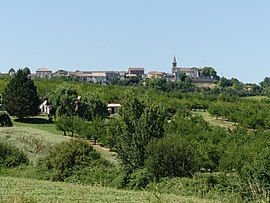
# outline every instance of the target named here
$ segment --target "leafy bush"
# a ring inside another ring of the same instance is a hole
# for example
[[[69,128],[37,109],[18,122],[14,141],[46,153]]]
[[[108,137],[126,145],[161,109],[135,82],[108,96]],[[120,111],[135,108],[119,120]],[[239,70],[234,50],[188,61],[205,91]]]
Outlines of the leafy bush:
[[[240,189],[240,181],[239,177],[233,174],[227,175],[223,173],[197,173],[191,178],[164,178],[157,182],[152,182],[147,186],[146,190],[155,191],[162,193],[171,193],[183,196],[187,196],[209,198],[213,199],[224,200],[224,202],[241,202]]]
[[[13,125],[11,120],[8,114],[4,112],[0,112],[0,127],[12,127]]]
[[[264,149],[253,162],[247,163],[245,164],[240,172],[240,176],[242,179],[243,194],[248,197],[252,199],[253,201],[257,201],[261,199],[268,198],[269,200],[270,196],[269,192],[270,190],[270,155],[269,148]]]
[[[73,140],[61,143],[54,147],[50,153],[50,154],[40,161],[40,165],[47,169],[51,172],[50,179],[59,181],[63,181],[67,177],[71,176],[75,171],[82,168],[87,167],[92,163],[92,161],[96,160],[100,158],[100,154],[94,150],[92,146],[88,142],[80,140]]]
[[[198,171],[198,166],[196,158],[196,153],[194,148],[186,140],[182,139],[178,136],[168,136],[162,139],[151,141],[147,148],[148,159],[147,157],[145,164],[147,169],[152,173],[153,173],[156,178],[165,177],[188,177],[192,176],[194,172]]]
[[[28,158],[26,156],[22,151],[15,147],[9,144],[2,142],[0,142],[0,167],[14,167],[23,164],[28,164],[29,162]]]
[[[153,175],[145,168],[141,168],[143,169],[138,169],[133,172],[130,176],[129,182],[128,186],[133,189],[140,189],[145,188],[153,179]]]
[[[86,184],[99,184],[103,186],[107,186],[116,187],[117,185],[115,181],[114,181],[117,177],[119,174],[119,170],[113,165],[107,161],[102,159],[98,159],[91,162],[88,167],[77,169],[79,170],[74,171],[72,175],[69,177],[65,179],[65,182],[81,183]]]

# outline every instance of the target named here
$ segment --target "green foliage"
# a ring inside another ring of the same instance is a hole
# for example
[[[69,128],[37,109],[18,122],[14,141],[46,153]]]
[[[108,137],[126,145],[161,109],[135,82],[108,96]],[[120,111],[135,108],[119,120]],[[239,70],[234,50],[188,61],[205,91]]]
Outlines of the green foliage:
[[[174,82],[170,81],[168,81],[164,78],[153,78],[147,79],[145,85],[146,87],[161,91],[166,92],[176,91],[185,92],[193,92],[197,90],[190,80],[187,79],[189,78],[184,75],[181,75],[181,76],[178,81]]]
[[[146,190],[151,191],[158,191],[162,193],[168,193],[177,194],[183,196],[191,196],[209,198],[213,199],[217,201],[226,202],[244,202],[241,196],[241,185],[240,187],[241,182],[240,178],[234,174],[212,173],[197,173],[191,178],[164,178],[157,182],[152,182],[147,186]]]
[[[167,177],[188,177],[193,176],[194,172],[198,171],[198,163],[195,150],[193,146],[185,140],[180,138],[179,136],[168,136],[159,140],[155,140],[150,142],[147,148],[147,153],[148,157],[146,160],[146,167],[150,172],[154,174],[156,178]]]
[[[119,122],[120,120],[116,118],[112,118],[114,119],[108,119],[105,124],[104,133],[101,137],[100,141],[105,145],[111,148],[111,149],[115,149],[116,148],[117,140],[115,136],[120,131],[121,133],[121,125],[119,125]]]
[[[116,180],[120,173],[118,169],[107,161],[102,159],[98,159],[91,162],[90,162],[88,166],[75,171],[73,173],[70,177],[65,178],[65,182],[79,183],[82,184],[98,184],[104,186],[117,187],[118,185]]]
[[[132,188],[133,189],[142,189],[146,188],[146,187],[149,183],[153,181],[154,178],[152,173],[150,173],[146,168],[142,168],[134,171],[130,174],[129,182],[128,183],[128,187]]]
[[[75,102],[78,96],[77,90],[72,87],[72,86],[65,84],[67,85],[62,85],[53,92],[49,97],[49,102],[52,106],[55,111],[56,111],[56,115],[59,116],[66,115],[71,116],[75,115],[76,105],[76,103]]]
[[[213,78],[217,76],[217,73],[214,68],[210,67],[204,67],[201,72],[202,76],[206,77],[210,77]]]
[[[0,142],[0,168],[3,167],[13,167],[18,166],[22,164],[28,164],[29,161],[25,154],[22,151],[15,147],[11,145],[4,142]]]
[[[140,167],[144,165],[144,161],[146,157],[145,149],[147,145],[152,139],[156,138],[160,138],[164,136],[165,113],[162,107],[157,105],[148,105],[141,101],[137,98],[133,96],[128,96],[122,104],[120,112],[120,116],[115,118],[115,124],[116,124],[114,133],[115,133],[114,137],[116,138],[116,148],[119,156],[121,160],[124,165],[131,169],[135,169]]]
[[[22,69],[23,72],[28,75],[32,73],[31,72],[29,68],[27,67],[26,67]]]
[[[53,148],[49,155],[44,158],[39,164],[44,167],[51,172],[50,179],[55,180],[63,180],[68,177],[72,175],[77,169],[88,167],[94,160],[98,160],[100,158],[100,154],[94,150],[92,146],[88,142],[79,140],[73,140],[61,143]]]
[[[270,156],[269,147],[268,147],[258,154],[256,158],[252,161],[245,163],[240,172],[240,176],[242,179],[244,192],[244,196],[246,196],[250,198],[254,201],[258,201],[264,197],[264,196],[269,198],[270,184]]]
[[[269,87],[270,85],[270,77],[265,77],[264,80],[259,84],[264,88]]]
[[[108,115],[107,104],[97,96],[91,96],[87,101],[87,115],[86,119],[90,121],[96,119],[100,118],[103,119],[107,117]]]
[[[84,129],[84,135],[86,138],[94,140],[96,142],[98,140],[102,140],[102,138],[106,132],[105,124],[105,120],[100,118],[97,118],[91,121],[92,122],[87,122],[87,123]]]
[[[219,82],[219,86],[222,87],[228,87],[232,85],[230,80],[224,77],[221,77]]]
[[[13,125],[11,120],[9,116],[9,115],[4,112],[0,112],[0,127],[12,127]]]
[[[38,107],[40,102],[38,97],[37,95],[37,91],[36,86],[35,86],[33,81],[26,76],[28,75],[21,70],[20,69],[7,85],[3,93],[3,98],[2,100],[4,108],[11,116],[15,116],[21,119],[25,117],[34,116],[38,115],[39,111]]]
[[[245,127],[253,129],[269,129],[270,127],[270,114],[268,110],[270,106],[269,102],[259,101],[243,100],[240,102],[214,102],[209,105],[209,109],[208,110],[211,115],[228,119],[228,120],[239,124]]]
[[[190,116],[184,117],[178,114],[176,114],[172,119],[170,123],[166,127],[166,135],[170,135],[176,137],[175,139],[184,140],[182,141],[192,146],[195,151],[197,160],[198,168],[202,170],[211,171],[216,171],[220,163],[220,158],[223,152],[223,148],[219,147],[221,142],[227,135],[226,130],[218,127],[212,127],[205,121],[204,121],[202,117],[198,116]]]
[[[74,118],[73,116],[63,115],[62,116],[58,116],[55,122],[57,130],[63,131],[64,135],[68,135],[65,133],[70,132],[71,132],[73,137],[73,135],[75,130],[75,125]]]

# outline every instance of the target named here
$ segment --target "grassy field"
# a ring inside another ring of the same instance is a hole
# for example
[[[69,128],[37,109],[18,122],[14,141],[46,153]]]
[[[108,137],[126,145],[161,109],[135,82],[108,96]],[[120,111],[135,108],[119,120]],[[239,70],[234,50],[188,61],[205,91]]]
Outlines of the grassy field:
[[[266,96],[252,96],[248,97],[244,97],[243,99],[248,99],[255,100],[259,101],[263,99],[269,99],[270,97]]]
[[[0,140],[5,141],[23,150],[27,155],[31,162],[35,164],[37,160],[41,158],[46,155],[51,147],[63,141],[67,141],[71,139],[71,137],[63,136],[61,132],[57,130],[54,124],[43,121],[43,123],[40,123],[40,119],[45,119],[41,117],[34,118],[28,119],[29,122],[32,121],[31,123],[13,122],[15,127],[9,128],[0,128]],[[110,162],[115,165],[119,165],[119,163],[115,152],[111,152],[108,148],[102,147],[99,145],[93,145],[94,149],[100,152],[101,156]]]
[[[201,115],[204,119],[206,121],[211,125],[216,126],[218,126],[231,129],[235,128],[235,126],[233,122],[230,122],[226,120],[222,119],[216,119],[216,118],[211,116],[207,111],[203,112],[205,111],[193,111],[192,113],[194,114]]]
[[[59,135],[62,135],[62,132],[58,131],[56,128],[56,126],[48,121],[48,117],[45,115],[41,115],[33,118],[29,118],[25,119],[25,122],[18,122],[15,118],[11,119],[13,120],[13,125],[19,127],[28,127],[37,129],[42,130]]]
[[[36,161],[46,155],[49,151],[52,146],[57,144],[63,141],[69,140],[65,137],[61,136],[42,130],[36,129],[29,127],[15,127],[17,126],[10,128],[0,128],[0,140],[7,142],[15,146],[25,152],[28,157],[32,163],[36,163]]]
[[[138,191],[133,191],[121,190],[97,186],[90,186],[75,184],[59,182],[53,182],[19,178],[7,177],[0,177],[0,202],[20,202],[22,198],[26,202],[141,202],[139,203],[146,202],[214,202],[214,201],[198,199],[198,198],[187,197],[183,197],[172,194],[161,194],[152,192]]]

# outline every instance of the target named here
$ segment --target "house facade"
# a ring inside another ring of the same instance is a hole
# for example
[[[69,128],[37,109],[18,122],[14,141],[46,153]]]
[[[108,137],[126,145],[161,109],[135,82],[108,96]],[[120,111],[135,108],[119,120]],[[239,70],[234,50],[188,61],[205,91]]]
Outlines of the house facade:
[[[82,81],[87,82],[91,82],[96,83],[105,84],[110,81],[118,77],[120,77],[119,76],[118,72],[112,71],[80,71],[78,70],[74,72],[69,72],[69,76],[74,77]]]
[[[43,67],[36,70],[36,77],[39,78],[46,78],[50,79],[52,76],[52,71],[47,68]]]
[[[143,68],[139,68],[135,67],[137,68],[131,67],[128,69],[128,74],[130,75],[143,76],[145,72],[145,69]]]

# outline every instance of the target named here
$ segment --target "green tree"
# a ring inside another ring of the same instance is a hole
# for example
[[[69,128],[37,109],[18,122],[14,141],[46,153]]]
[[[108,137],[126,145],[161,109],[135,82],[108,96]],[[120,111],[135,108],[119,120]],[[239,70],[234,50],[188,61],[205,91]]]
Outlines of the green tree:
[[[38,115],[39,111],[38,107],[40,103],[39,99],[37,95],[37,89],[33,81],[27,77],[27,74],[21,70],[20,69],[7,85],[3,93],[3,98],[2,100],[4,108],[11,116],[15,116],[20,119],[24,118],[25,117],[34,116]]]
[[[160,138],[164,136],[164,132],[165,114],[164,109],[160,106],[154,104],[148,105],[141,101],[137,98],[131,95],[127,97],[125,101],[123,101],[120,113],[121,116],[116,118],[115,135],[116,139],[116,148],[119,156],[123,164],[130,169],[133,170],[140,167],[144,165],[144,161],[146,158],[146,147],[151,140],[155,138]]]
[[[201,74],[205,77],[209,77],[213,78],[217,76],[217,73],[214,68],[210,67],[204,67],[201,72]]]
[[[65,115],[71,116],[75,115],[76,109],[76,102],[78,95],[76,89],[72,87],[69,85],[61,85],[61,87],[58,87],[49,97],[49,102],[56,111],[56,116],[60,116]]]
[[[270,86],[270,77],[265,77],[264,79],[260,84],[263,88],[268,87]]]
[[[87,110],[86,110],[88,115],[87,115],[86,119],[91,121],[92,120],[99,118],[101,118],[102,119],[107,117],[109,113],[108,112],[107,108],[107,104],[97,96],[93,96],[88,99],[86,105],[87,103]]]
[[[23,73],[24,71],[27,75],[31,74],[31,72],[29,68],[27,67],[26,66],[23,70]]]
[[[228,87],[232,85],[230,80],[224,77],[221,77],[219,83],[219,87]]]
[[[85,130],[84,133],[85,137],[89,138],[87,139],[92,139],[96,145],[97,140],[102,140],[102,137],[104,137],[106,133],[105,119],[99,117],[97,118],[96,118],[90,122],[88,122],[86,128],[83,129]]]
[[[190,145],[190,143],[178,136],[169,136],[158,140],[154,140],[149,143],[147,150],[148,157],[146,160],[146,167],[150,172],[154,174],[156,178],[165,177],[188,177],[192,176],[194,172],[198,171],[199,168],[197,162],[196,158],[196,154],[194,146]]]

